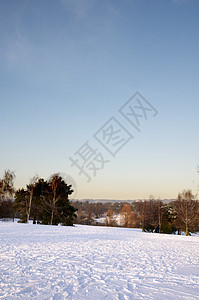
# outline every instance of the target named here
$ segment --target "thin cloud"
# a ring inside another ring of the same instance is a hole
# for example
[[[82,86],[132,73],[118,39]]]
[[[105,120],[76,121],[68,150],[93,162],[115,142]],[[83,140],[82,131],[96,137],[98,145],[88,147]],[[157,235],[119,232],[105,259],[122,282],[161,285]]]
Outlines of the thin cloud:
[[[176,4],[182,5],[187,4],[193,1],[189,0],[171,0]]]
[[[17,34],[17,35],[8,38],[7,41],[7,45],[6,58],[7,62],[11,64],[18,65],[18,64],[26,61],[30,56],[32,51],[30,46],[29,43],[25,37],[21,37],[23,36]]]
[[[87,16],[93,8],[95,5],[97,1],[95,0],[92,1],[88,0],[75,0],[77,1],[71,0],[60,0],[60,1],[64,8],[68,10],[73,13],[76,17],[81,18],[83,18]]]

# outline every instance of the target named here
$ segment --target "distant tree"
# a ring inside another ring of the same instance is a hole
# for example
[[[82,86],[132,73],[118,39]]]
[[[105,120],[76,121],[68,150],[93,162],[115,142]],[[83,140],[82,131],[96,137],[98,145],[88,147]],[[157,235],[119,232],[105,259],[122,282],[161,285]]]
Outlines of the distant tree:
[[[113,212],[110,208],[107,212],[107,217],[113,217]]]
[[[113,220],[113,212],[110,208],[107,212],[105,219],[105,222],[106,226],[112,226]]]
[[[110,226],[113,227],[117,226],[117,224],[114,214],[113,210],[109,209],[107,212],[105,219],[105,222],[106,226]]]
[[[83,224],[88,225],[94,225],[95,221],[94,220],[94,216],[95,216],[92,210],[93,206],[92,203],[90,206],[89,204],[85,211],[85,215],[84,217]]]
[[[162,201],[158,200],[157,202],[157,206],[158,220],[158,224],[159,228],[158,229],[160,234],[162,231],[162,223],[164,211],[164,206]]]
[[[131,226],[132,222],[132,210],[129,204],[124,204],[120,212],[120,224],[124,227],[133,227]]]
[[[104,217],[106,226],[117,226],[116,215],[119,215],[122,226],[129,227],[142,228],[143,231],[161,233],[168,233],[170,234],[176,232],[175,213],[174,214],[173,204],[168,205],[164,204],[161,200],[155,200],[153,196],[150,196],[150,199],[146,201],[138,201],[130,203],[130,208],[128,207],[129,203],[119,202],[107,202],[99,203],[87,201],[76,201],[72,203],[78,210],[78,215],[77,222],[80,224],[87,224],[91,225],[99,224],[95,218],[100,217]]]
[[[165,206],[164,206],[162,201],[160,200],[156,200],[151,198],[149,202],[148,203],[148,221],[151,226],[156,233],[161,233],[162,231],[162,227],[163,217],[165,213]]]
[[[137,213],[139,221],[140,219],[140,224],[143,232],[144,231],[160,233],[164,231],[162,227],[163,221],[164,223],[164,228],[166,228],[165,225],[167,212],[166,214],[166,208],[163,204],[162,201],[153,199],[151,195],[150,200],[146,201],[142,201],[138,202],[137,209]]]
[[[199,205],[195,195],[192,194],[191,190],[184,190],[183,192],[178,194],[178,198],[174,203],[174,207],[176,215],[176,222],[177,226],[182,228],[182,230],[185,230],[187,237],[190,233],[190,232],[194,230],[199,221]]]
[[[138,228],[139,226],[139,220],[138,213],[136,209],[135,208],[132,212],[131,221],[131,227]]]
[[[77,215],[77,219],[76,220],[78,224],[81,224],[82,218],[83,220],[82,208],[78,209]]]
[[[147,203],[147,211],[145,225],[145,231],[154,232],[158,232],[158,220],[157,205],[155,200],[154,199],[150,199]]]
[[[139,201],[137,205],[138,216],[140,221],[140,225],[142,229],[142,231],[145,231],[146,226],[145,226],[147,221],[147,217],[148,213],[147,208],[147,202],[146,200],[144,201]]]
[[[172,203],[169,204],[161,205],[161,215],[162,213],[161,220],[161,227],[158,227],[162,229],[160,230],[159,231],[159,232],[167,234],[171,234],[176,232],[176,229],[174,225],[174,220],[175,216],[173,212],[173,207]]]

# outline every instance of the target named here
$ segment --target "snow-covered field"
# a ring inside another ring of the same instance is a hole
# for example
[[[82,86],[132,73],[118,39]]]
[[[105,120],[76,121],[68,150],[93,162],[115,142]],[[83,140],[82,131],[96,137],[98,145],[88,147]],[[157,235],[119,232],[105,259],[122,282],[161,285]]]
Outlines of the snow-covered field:
[[[199,236],[192,237],[143,233],[136,229],[114,228],[85,226],[63,227],[10,223],[0,222],[0,299],[76,299],[80,300],[117,299],[199,299]]]

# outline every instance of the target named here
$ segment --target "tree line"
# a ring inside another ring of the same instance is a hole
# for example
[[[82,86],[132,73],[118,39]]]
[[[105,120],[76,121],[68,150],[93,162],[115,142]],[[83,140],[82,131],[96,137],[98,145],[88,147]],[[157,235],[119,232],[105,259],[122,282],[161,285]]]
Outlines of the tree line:
[[[15,191],[14,188],[14,184],[15,174],[9,170],[5,170],[2,180],[0,178],[0,218],[12,217],[16,217],[20,218],[20,222],[28,223],[30,219],[33,220],[33,224],[60,225],[72,226],[76,215],[76,209],[71,204],[68,197],[73,193],[72,186],[66,183],[65,181],[59,173],[54,174],[50,176],[49,180],[45,180],[36,176],[31,179],[29,184],[26,185],[26,188],[22,188]]]
[[[147,201],[132,202],[131,204],[123,202],[94,203],[77,201],[71,203],[68,196],[73,193],[72,186],[66,182],[59,173],[53,174],[47,181],[35,175],[25,187],[15,191],[14,186],[15,173],[7,169],[0,180],[0,218],[19,218],[21,222],[28,223],[30,219],[35,224],[39,224],[56,225],[60,224],[65,225],[72,225],[75,223],[89,225],[121,226],[131,228],[142,228],[142,231],[164,233],[176,233],[181,234],[182,230],[188,235],[193,232],[199,231],[199,202],[196,196],[189,190],[185,190],[178,194],[177,199],[168,204],[164,204],[161,200],[156,200],[152,197]],[[98,222],[100,217],[104,219],[103,223]]]
[[[199,202],[190,190],[184,190],[183,192],[179,193],[177,199],[168,204],[164,204],[161,200],[157,200],[151,199],[148,201],[139,201],[133,211],[129,205],[124,205],[120,213],[123,227],[140,227],[144,231],[160,233],[176,233],[181,234],[182,231],[186,233],[186,235],[190,235],[191,232],[199,231]]]
[[[76,223],[88,225],[120,226],[130,228],[142,228],[142,231],[148,232],[165,233],[178,233],[185,232],[187,236],[192,232],[199,231],[199,202],[196,197],[190,190],[184,190],[183,192],[179,193],[177,199],[165,205],[161,200],[152,199],[144,201],[132,202],[131,204],[123,202],[93,203],[77,201],[73,203],[74,207],[78,209]],[[103,218],[103,222],[99,222],[100,217]]]

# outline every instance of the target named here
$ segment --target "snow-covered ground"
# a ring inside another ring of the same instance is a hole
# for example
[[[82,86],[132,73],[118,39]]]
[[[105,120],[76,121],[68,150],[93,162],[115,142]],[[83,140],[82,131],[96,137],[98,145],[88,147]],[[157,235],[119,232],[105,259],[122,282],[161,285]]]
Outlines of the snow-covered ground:
[[[73,227],[49,226],[0,222],[0,299],[57,299],[76,299],[80,300],[117,299],[199,299],[199,236],[192,237],[143,233],[135,229],[97,227],[77,225]]]

